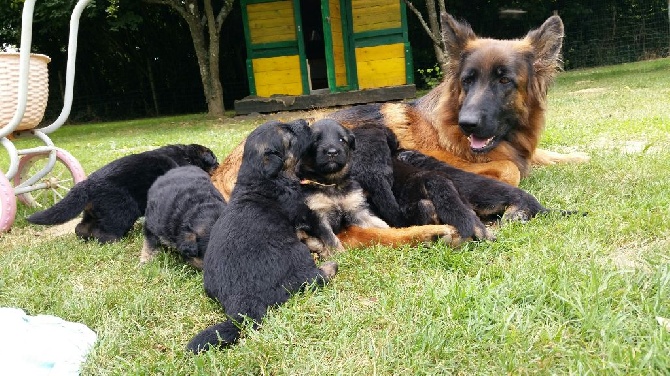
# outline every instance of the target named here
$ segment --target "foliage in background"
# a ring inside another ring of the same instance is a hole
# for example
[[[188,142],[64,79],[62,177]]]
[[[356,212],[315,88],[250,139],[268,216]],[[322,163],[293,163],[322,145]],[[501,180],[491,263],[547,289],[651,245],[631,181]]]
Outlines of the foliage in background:
[[[417,71],[425,85],[425,89],[433,89],[441,83],[444,76],[444,72],[437,63],[436,65],[431,68],[421,69],[417,69]]]

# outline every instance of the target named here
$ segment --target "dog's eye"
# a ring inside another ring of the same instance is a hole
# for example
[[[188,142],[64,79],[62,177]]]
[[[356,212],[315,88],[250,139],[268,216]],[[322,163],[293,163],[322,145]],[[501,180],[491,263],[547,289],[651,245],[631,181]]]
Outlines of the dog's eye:
[[[339,142],[344,143],[346,143],[346,140],[343,138],[339,138]]]
[[[269,149],[265,151],[265,155],[268,156],[272,155],[275,156],[281,156],[281,155],[277,150],[271,149]]]
[[[473,83],[474,81],[474,80],[473,76],[467,76],[462,78],[462,84],[465,85],[469,85]]]
[[[504,77],[500,77],[499,82],[502,84],[507,84],[511,82],[511,79],[509,77],[503,76]]]

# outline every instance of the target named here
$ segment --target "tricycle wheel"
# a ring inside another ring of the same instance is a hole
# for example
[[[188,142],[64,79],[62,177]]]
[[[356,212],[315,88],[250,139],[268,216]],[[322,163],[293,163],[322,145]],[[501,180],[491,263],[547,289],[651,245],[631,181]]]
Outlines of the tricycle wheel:
[[[86,177],[85,173],[79,162],[69,153],[62,149],[56,148],[56,162],[53,168],[41,181],[47,184],[46,188],[24,193],[17,195],[18,199],[29,207],[40,208],[46,208],[51,206],[62,199],[75,184],[85,179]],[[19,162],[17,174],[15,176],[15,186],[26,180],[42,169],[48,161],[49,152],[44,153],[24,155]]]
[[[14,221],[16,213],[16,199],[13,188],[9,181],[0,170],[0,233],[8,231],[11,227]]]

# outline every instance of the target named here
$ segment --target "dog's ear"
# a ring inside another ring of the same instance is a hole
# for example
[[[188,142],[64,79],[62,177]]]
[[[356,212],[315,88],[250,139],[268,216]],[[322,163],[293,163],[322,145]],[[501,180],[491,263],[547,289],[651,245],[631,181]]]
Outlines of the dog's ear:
[[[311,137],[311,129],[307,121],[303,119],[297,119],[293,121],[286,124],[288,128],[287,129],[291,132],[298,138],[302,138],[307,139]]]
[[[441,13],[441,25],[443,41],[447,52],[451,59],[460,59],[460,55],[468,42],[477,38],[469,24],[465,22],[459,22],[454,19],[454,17],[447,13]]]
[[[262,163],[261,169],[264,177],[273,179],[277,177],[279,173],[283,168],[284,160],[280,154],[276,151],[271,149],[266,149],[263,154],[262,159],[261,157]]]
[[[532,30],[526,35],[525,40],[532,46],[535,57],[534,65],[551,66],[555,66],[558,62],[560,58],[560,54],[564,35],[564,26],[560,17],[555,15],[547,19],[538,29]]]
[[[354,134],[351,130],[347,129],[347,132],[348,146],[351,151],[355,150],[355,136]]]

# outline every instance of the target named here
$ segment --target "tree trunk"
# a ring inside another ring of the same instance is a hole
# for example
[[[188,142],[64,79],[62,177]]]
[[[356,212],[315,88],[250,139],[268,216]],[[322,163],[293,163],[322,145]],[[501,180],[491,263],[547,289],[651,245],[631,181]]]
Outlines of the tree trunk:
[[[437,61],[443,71],[446,69],[448,59],[442,38],[439,17],[440,13],[445,12],[445,4],[444,0],[426,0],[426,7],[428,15],[428,22],[425,21],[421,13],[413,4],[410,0],[404,0],[409,9],[416,15],[425,31],[431,39],[433,43],[433,47]],[[439,13],[438,12],[436,6],[436,1],[439,6]]]
[[[220,80],[219,63],[219,46],[221,25],[232,9],[234,0],[223,0],[219,11],[216,15],[211,0],[203,0],[204,14],[200,9],[197,0],[143,0],[148,3],[168,6],[177,12],[187,23],[194,47],[198,63],[205,98],[210,116],[223,116],[225,112],[223,90]],[[207,37],[204,35],[207,30]]]
[[[147,59],[147,69],[150,86],[152,97],[155,115],[160,115],[160,109],[158,101],[158,97],[155,84],[155,81],[151,64],[151,59]]]

